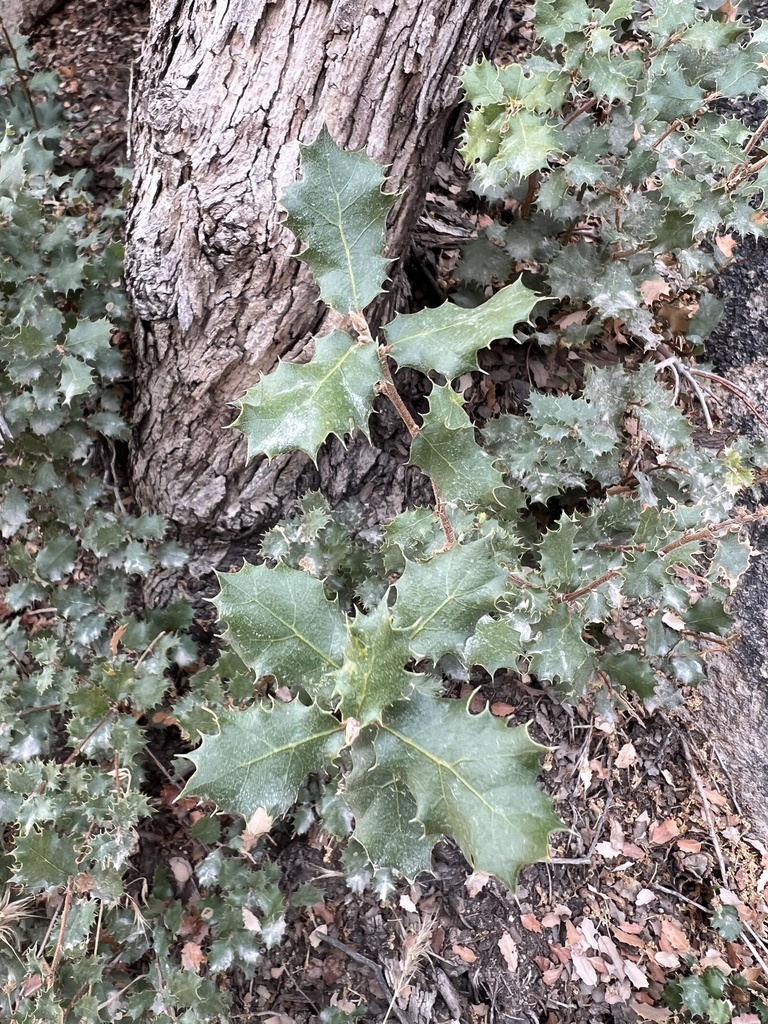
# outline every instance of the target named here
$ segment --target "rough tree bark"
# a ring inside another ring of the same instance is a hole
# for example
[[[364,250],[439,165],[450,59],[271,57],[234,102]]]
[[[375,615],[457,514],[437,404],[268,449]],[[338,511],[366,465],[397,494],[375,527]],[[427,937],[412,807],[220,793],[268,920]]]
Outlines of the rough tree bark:
[[[223,429],[233,418],[232,402],[280,357],[296,358],[326,316],[305,266],[290,257],[298,249],[275,208],[280,192],[296,175],[299,142],[311,142],[325,118],[336,141],[391,165],[390,188],[407,190],[394,209],[387,242],[391,256],[404,252],[444,141],[447,123],[458,97],[458,71],[502,34],[501,0],[332,0],[160,0],[154,6],[137,90],[133,144],[136,172],[127,241],[127,276],[138,320],[135,341],[136,402],[133,473],[135,491],[142,505],[175,520],[183,540],[197,548],[254,532],[275,518],[286,498],[319,477],[303,457],[245,464],[244,445],[236,433]],[[381,515],[396,511],[424,483],[391,454],[356,438],[343,461],[332,446],[320,462],[320,476],[334,494],[375,491]]]

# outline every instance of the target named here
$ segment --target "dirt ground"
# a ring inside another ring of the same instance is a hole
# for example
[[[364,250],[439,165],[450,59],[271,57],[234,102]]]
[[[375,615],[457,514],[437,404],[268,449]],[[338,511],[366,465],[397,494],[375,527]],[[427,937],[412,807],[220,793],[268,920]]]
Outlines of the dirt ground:
[[[534,686],[525,676],[498,675],[471,698],[473,709],[489,701],[492,712],[517,724],[529,721],[532,737],[549,747],[541,777],[565,826],[553,839],[551,861],[525,869],[515,894],[484,876],[472,875],[455,847],[445,842],[435,852],[433,874],[401,887],[386,906],[369,893],[350,892],[339,869],[338,850],[314,827],[304,836],[279,835],[275,852],[291,890],[308,881],[324,891],[324,900],[311,908],[291,911],[284,942],[264,957],[255,980],[247,984],[237,972],[223,981],[235,995],[235,1021],[308,1024],[318,1020],[321,1007],[367,1005],[367,1021],[384,1021],[393,992],[400,994],[390,1015],[410,1024],[530,1022],[534,1024],[677,1019],[661,999],[665,983],[685,973],[689,962],[720,967],[726,974],[744,969],[757,980],[766,960],[764,944],[768,855],[740,813],[725,760],[703,740],[696,727],[697,694],[686,693],[682,712],[666,714],[628,705],[614,723],[601,718],[586,702],[571,708],[556,692]],[[93,190],[100,203],[118,191],[113,169],[130,163],[126,134],[133,79],[148,15],[146,4],[127,0],[72,0],[32,33],[41,64],[55,68],[62,78],[62,96],[76,134],[65,155],[68,166],[93,169]],[[443,165],[419,236],[426,251],[441,207],[455,223],[467,221],[449,187],[450,164]],[[146,822],[145,843],[194,859],[197,851],[181,817],[174,820],[173,845],[158,831],[168,826],[166,816]],[[746,938],[727,943],[711,927],[711,913],[725,903],[736,907]],[[492,411],[510,398],[515,368],[499,356],[487,403]],[[554,351],[528,359],[533,378],[568,377],[568,359]],[[174,733],[170,729],[160,757],[166,770],[173,775]],[[425,257],[437,268],[440,260],[434,251]],[[758,1020],[743,1013],[744,1024]]]

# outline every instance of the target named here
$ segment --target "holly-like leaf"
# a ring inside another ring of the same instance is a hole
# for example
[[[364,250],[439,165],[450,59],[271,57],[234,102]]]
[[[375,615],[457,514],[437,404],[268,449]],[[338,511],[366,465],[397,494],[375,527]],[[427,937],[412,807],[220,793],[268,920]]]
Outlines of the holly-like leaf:
[[[228,625],[227,635],[236,651],[257,676],[273,675],[281,683],[302,685],[317,694],[323,674],[341,668],[346,634],[344,618],[338,607],[326,598],[322,582],[305,572],[280,565],[272,569],[246,564],[238,573],[219,576],[221,591],[215,602],[220,616]]]
[[[342,313],[361,312],[382,290],[389,261],[382,256],[387,216],[398,196],[381,191],[386,178],[383,169],[362,152],[350,152],[339,149],[324,125],[314,142],[301,148],[301,169],[303,177],[284,192],[280,202],[289,214],[286,224],[295,235],[309,244],[298,256],[308,264],[319,286],[323,302]]]
[[[455,839],[474,870],[493,874],[510,887],[514,887],[521,866],[546,856],[548,833],[561,825],[552,810],[551,801],[535,784],[542,748],[531,740],[525,728],[508,729],[503,721],[492,716],[487,710],[477,716],[470,715],[465,703],[417,694],[389,710],[374,742],[377,766],[406,783],[416,802],[416,817],[430,836],[446,835]]]
[[[375,347],[354,342],[346,333],[337,330],[317,340],[315,355],[309,363],[300,364],[280,362],[277,368],[248,390],[239,403],[241,412],[233,425],[245,434],[248,445],[248,458],[263,452],[269,459],[299,449],[315,460],[319,446],[333,433],[340,438],[358,428],[368,437],[368,421],[376,394],[375,388],[380,376],[380,368]]]
[[[594,674],[595,652],[582,638],[581,631],[583,627],[580,616],[573,614],[565,603],[560,603],[537,624],[538,637],[526,647],[526,653],[531,659],[531,673],[541,680],[559,680],[562,687],[578,694],[587,684]]]
[[[359,614],[349,623],[347,644],[344,649],[342,666],[328,678],[335,684],[335,691],[341,698],[339,708],[344,718],[355,718],[363,727],[380,720],[384,708],[410,693],[414,683],[419,677],[405,670],[405,666],[412,658],[405,634],[394,630],[385,597],[369,615]]]
[[[448,502],[457,501],[469,506],[491,506],[495,504],[494,492],[503,486],[503,476],[493,466],[493,459],[475,440],[475,429],[463,408],[462,398],[447,384],[443,387],[434,386],[429,398],[429,412],[424,416],[420,432],[413,440],[411,446],[410,463],[419,467],[437,484],[441,497]]]
[[[389,766],[377,764],[375,747],[366,734],[360,737],[352,749],[353,770],[345,782],[344,797],[355,818],[354,838],[362,845],[376,868],[390,868],[412,880],[420,872],[430,869],[432,849],[437,837],[425,835],[423,826],[416,820],[416,803],[404,780]]]
[[[501,289],[490,299],[481,305],[472,309],[462,308],[448,301],[436,308],[423,310],[413,314],[398,314],[384,330],[391,347],[392,356],[400,366],[409,366],[426,373],[436,370],[450,380],[465,372],[478,368],[477,352],[499,338],[514,338],[513,330],[517,324],[527,321],[533,308],[540,298],[518,281]]]
[[[445,654],[452,653],[461,657],[467,640],[474,631],[478,619],[484,614],[491,612],[504,590],[506,574],[495,561],[490,542],[483,540],[467,544],[456,544],[448,550],[435,555],[427,562],[409,562],[397,585],[397,599],[394,609],[395,627],[409,631],[409,647],[417,658],[429,658],[436,661]]]
[[[329,766],[338,754],[343,741],[343,732],[337,719],[314,705],[306,706],[297,699],[287,704],[277,703],[270,708],[262,704],[240,711],[229,712],[220,716],[221,730],[218,735],[206,736],[198,749],[185,755],[196,767],[182,794],[197,795],[215,802],[221,809],[240,813],[248,820],[259,807],[272,817],[286,813],[297,799],[300,786],[308,776]]]
[[[92,368],[75,356],[65,355],[61,361],[61,371],[60,390],[64,396],[64,402],[68,404],[76,396],[87,393],[94,382]]]
[[[465,666],[481,666],[492,676],[499,670],[513,668],[523,652],[523,646],[521,642],[521,633],[505,616],[497,619],[485,615],[478,623],[475,633],[467,641],[463,659]]]
[[[71,842],[50,828],[40,831],[35,830],[16,839],[13,855],[15,860],[15,873],[12,880],[34,891],[44,889],[51,890],[66,884],[69,877],[77,874],[76,852]]]

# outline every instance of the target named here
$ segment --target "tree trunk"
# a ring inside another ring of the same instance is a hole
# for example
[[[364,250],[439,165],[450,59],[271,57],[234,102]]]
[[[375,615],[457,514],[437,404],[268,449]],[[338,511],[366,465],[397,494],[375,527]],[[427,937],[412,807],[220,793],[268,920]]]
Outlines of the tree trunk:
[[[381,515],[391,514],[423,489],[423,477],[403,465],[402,455],[353,437],[347,456],[330,445],[316,469],[301,456],[245,464],[245,447],[238,433],[224,429],[235,418],[231,404],[281,357],[296,358],[323,324],[326,313],[305,265],[290,257],[298,248],[275,207],[281,191],[296,177],[300,143],[312,141],[324,118],[335,141],[391,165],[390,189],[406,191],[394,209],[388,232],[388,254],[405,252],[458,98],[458,74],[483,48],[494,44],[502,32],[501,0],[332,0],[159,0],[154,6],[137,92],[133,142],[136,171],[128,230],[126,273],[138,320],[135,338],[136,399],[133,465],[134,490],[143,507],[165,514],[178,525],[182,540],[197,547],[252,534],[276,519],[287,499],[309,484],[327,483],[335,495],[374,491]],[[384,421],[378,438],[396,430]]]

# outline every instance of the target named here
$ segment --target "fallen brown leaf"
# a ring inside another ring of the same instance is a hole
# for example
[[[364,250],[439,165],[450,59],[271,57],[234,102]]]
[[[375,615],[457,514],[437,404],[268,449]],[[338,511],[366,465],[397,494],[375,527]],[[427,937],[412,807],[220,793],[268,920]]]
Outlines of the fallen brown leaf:
[[[455,943],[451,947],[452,951],[465,963],[474,963],[477,959],[477,955],[468,947]]]
[[[670,818],[660,823],[655,823],[651,825],[649,834],[651,843],[655,845],[663,845],[679,835],[679,827],[677,823],[674,819]]]
[[[506,963],[510,973],[515,973],[518,968],[518,947],[511,935],[507,932],[498,940],[498,947]]]
[[[205,963],[206,958],[199,944],[192,942],[186,942],[182,948],[180,957],[182,969],[188,971],[192,971],[198,974],[203,963]]]
[[[520,921],[523,927],[527,930],[538,934],[542,934],[542,925],[533,913],[521,915]]]

